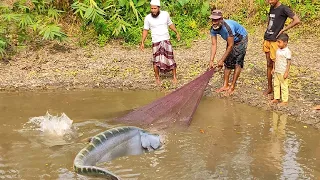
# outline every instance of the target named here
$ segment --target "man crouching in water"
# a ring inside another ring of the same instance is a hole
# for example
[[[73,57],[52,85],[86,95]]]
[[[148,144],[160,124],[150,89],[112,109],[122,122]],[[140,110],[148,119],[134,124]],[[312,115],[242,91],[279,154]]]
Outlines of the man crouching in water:
[[[171,44],[169,40],[170,38],[169,34],[168,27],[176,33],[177,38],[178,42],[180,40],[180,36],[171,20],[168,12],[160,10],[160,0],[152,0],[150,4],[151,4],[151,13],[146,16],[144,22],[144,26],[140,48],[143,52],[144,48],[144,43],[146,38],[148,34],[148,30],[151,29],[152,42],[153,56],[152,61],[155,74],[156,82],[157,85],[160,85],[160,78],[159,71],[165,72],[172,71],[173,73],[173,83],[177,84],[176,68],[177,66],[174,60],[173,49]]]

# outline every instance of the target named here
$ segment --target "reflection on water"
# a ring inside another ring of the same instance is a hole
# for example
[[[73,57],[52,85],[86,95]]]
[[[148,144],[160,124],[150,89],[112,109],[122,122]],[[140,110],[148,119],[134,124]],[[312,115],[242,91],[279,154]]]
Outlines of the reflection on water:
[[[185,128],[177,127],[171,127],[167,129],[146,128],[152,132],[156,131],[165,137],[165,145],[158,151],[137,156],[128,156],[119,158],[113,161],[100,164],[100,166],[108,169],[124,179],[197,179],[316,179],[320,177],[320,132],[310,128],[304,128],[302,124],[296,123],[287,115],[275,112],[268,112],[240,104],[236,104],[228,100],[203,98],[195,114],[190,127]],[[93,179],[73,173],[72,164],[75,156],[87,143],[87,139],[107,129],[120,125],[109,120],[122,115],[131,110],[146,104],[164,95],[158,92],[105,91],[97,90],[98,91],[57,92],[35,93],[0,93],[0,179]],[[24,125],[31,117],[42,116],[47,110],[52,114],[58,114],[65,112],[72,121],[77,133],[69,137],[67,143],[57,143],[58,139],[52,139],[40,132],[23,131]],[[41,102],[41,107],[37,105]]]
[[[304,173],[302,168],[300,164],[296,161],[297,155],[300,149],[300,144],[299,140],[293,131],[286,132],[286,126],[288,115],[284,114],[279,114],[273,111],[272,126],[272,142],[270,150],[270,155],[275,159],[274,163],[280,163],[276,166],[280,169],[282,169],[281,175],[281,179],[299,179],[299,177],[303,177]]]
[[[273,114],[272,123],[272,136],[275,137],[273,136],[283,137],[285,134],[285,127],[287,122],[288,116],[287,114],[280,114],[279,116],[279,114],[275,112],[271,113]]]
[[[297,139],[297,137],[293,132],[291,135],[287,137],[284,143],[284,153],[282,167],[283,171],[281,177],[281,178],[288,179],[299,179],[300,177],[304,177],[304,172],[300,164],[300,163],[297,162],[297,153],[299,152],[300,148],[300,143]]]
[[[301,149],[301,140],[295,132],[290,130],[286,130],[286,126],[288,119],[288,114],[281,114],[274,112],[273,113],[271,134],[272,138],[272,142],[270,150],[270,154],[274,159],[274,163],[280,170],[281,168],[280,177],[282,179],[303,179],[313,177],[305,174],[304,169],[310,171],[306,163],[306,167],[302,167],[305,165],[299,163],[298,160],[299,156],[298,155]]]
[[[270,128],[271,134],[271,139],[269,155],[271,162],[272,160],[272,165],[277,168],[280,169],[282,168],[281,161],[282,163],[282,158],[284,153],[282,147],[283,149],[283,141],[285,141],[285,133],[286,135],[285,127],[287,120],[287,115],[285,114],[279,115],[278,113],[274,112],[272,114],[271,130]]]

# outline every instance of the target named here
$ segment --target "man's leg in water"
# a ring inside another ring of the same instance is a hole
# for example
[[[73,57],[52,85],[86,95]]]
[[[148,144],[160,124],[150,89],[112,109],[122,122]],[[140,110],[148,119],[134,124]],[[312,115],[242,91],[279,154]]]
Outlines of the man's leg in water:
[[[155,66],[157,65],[155,63],[153,66],[155,74],[156,84],[159,85],[160,85],[160,78],[159,71],[159,67]]]
[[[222,87],[216,90],[217,93],[228,90],[229,88],[229,78],[231,71],[232,70],[225,67],[224,72],[224,83]]]
[[[233,78],[232,82],[230,87],[226,93],[227,96],[232,95],[234,91],[238,77],[239,77],[242,69],[240,65],[237,64],[234,71]]]
[[[264,91],[264,95],[268,95],[268,94],[272,93],[273,89],[272,88],[272,76],[271,72],[273,68],[273,62],[270,57],[270,52],[266,52],[265,55],[266,53],[267,67],[267,74],[268,86],[266,90]]]

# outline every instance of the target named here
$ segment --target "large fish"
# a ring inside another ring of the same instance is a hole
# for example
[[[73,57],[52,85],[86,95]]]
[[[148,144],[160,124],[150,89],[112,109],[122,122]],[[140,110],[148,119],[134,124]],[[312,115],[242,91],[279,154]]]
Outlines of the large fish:
[[[105,169],[95,166],[97,163],[109,161],[118,157],[128,155],[135,155],[142,154],[146,150],[150,151],[155,150],[161,147],[161,143],[159,135],[152,134],[142,129],[135,127],[128,126],[124,127],[119,127],[108,130],[104,132],[100,133],[92,138],[89,144],[78,153],[74,160],[74,169],[77,173],[86,175],[101,176],[105,177],[106,179],[115,180],[120,179],[116,175],[109,171]]]

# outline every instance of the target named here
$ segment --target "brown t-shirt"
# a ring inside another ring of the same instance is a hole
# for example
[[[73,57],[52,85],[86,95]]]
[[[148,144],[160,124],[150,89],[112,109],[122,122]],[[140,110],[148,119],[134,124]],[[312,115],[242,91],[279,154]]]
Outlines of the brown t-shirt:
[[[281,30],[283,29],[285,22],[289,16],[289,18],[291,18],[295,15],[293,11],[287,6],[281,4],[281,5],[276,8],[272,7],[272,6],[270,7],[269,16],[269,20],[267,29],[264,36],[264,39],[270,41],[276,41],[276,37]]]

